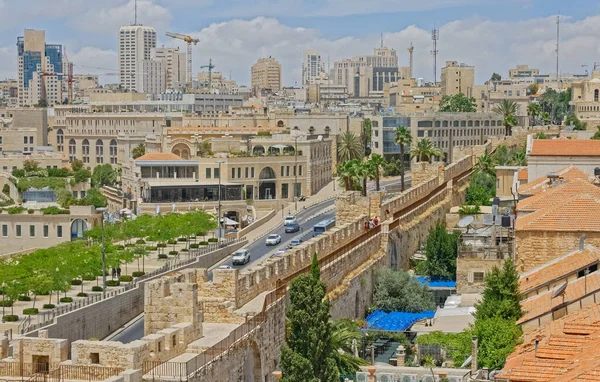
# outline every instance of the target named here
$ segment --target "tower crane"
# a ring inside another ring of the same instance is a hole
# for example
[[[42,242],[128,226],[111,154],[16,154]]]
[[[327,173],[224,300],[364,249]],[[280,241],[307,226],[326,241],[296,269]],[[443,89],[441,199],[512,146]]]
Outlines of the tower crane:
[[[187,81],[190,88],[192,87],[192,44],[197,45],[200,40],[187,35],[177,34],[179,33],[166,32],[166,36],[177,39],[185,41],[187,44]]]
[[[65,73],[45,72],[39,72],[39,76],[41,77],[45,77],[66,76],[68,81],[68,95],[67,99],[69,104],[72,103],[73,99],[73,81],[72,66],[71,64],[71,69],[69,73]],[[42,98],[44,99],[46,98],[45,93],[45,88],[46,87],[42,86],[42,91],[43,93]]]
[[[212,63],[212,59],[209,59],[209,65],[205,65],[200,67],[201,69],[206,68],[208,68],[209,74],[209,80],[208,84],[209,92],[212,88],[212,69],[216,68],[215,67]]]

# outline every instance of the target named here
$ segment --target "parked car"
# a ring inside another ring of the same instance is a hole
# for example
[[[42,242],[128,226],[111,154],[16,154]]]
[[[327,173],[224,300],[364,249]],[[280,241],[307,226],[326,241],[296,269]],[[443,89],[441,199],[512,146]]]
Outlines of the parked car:
[[[292,233],[297,232],[301,229],[300,228],[299,224],[295,223],[294,224],[286,225],[285,228],[285,233]]]
[[[299,246],[301,243],[302,245],[303,240],[301,239],[295,239],[290,242],[289,248],[294,248],[292,247]]]
[[[245,249],[243,249],[235,252],[232,256],[232,264],[235,265],[243,265],[249,262],[250,260],[250,254],[249,250]]]
[[[277,234],[272,234],[268,235],[265,242],[267,246],[272,245],[276,245],[280,243],[281,243],[281,236]]]
[[[295,216],[286,216],[286,218],[284,220],[284,226],[293,225],[293,224],[297,224],[297,220]]]

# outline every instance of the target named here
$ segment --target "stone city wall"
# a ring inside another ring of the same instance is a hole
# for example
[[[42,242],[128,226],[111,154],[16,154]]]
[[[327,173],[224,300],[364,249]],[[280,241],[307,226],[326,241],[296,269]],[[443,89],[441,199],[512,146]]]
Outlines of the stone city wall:
[[[423,161],[424,162],[417,162],[412,164],[411,169],[411,182],[416,185],[423,183],[432,178],[437,177],[443,177],[444,169],[444,164],[441,162],[435,162],[431,163]]]
[[[56,368],[63,362],[67,360],[68,356],[68,345],[67,340],[61,339],[37,338],[33,338],[23,337],[13,342],[13,357],[16,362],[22,362],[26,364],[41,363],[47,363],[50,371]]]
[[[357,217],[363,215],[370,218],[379,217],[380,221],[385,220],[381,211],[381,192],[373,191],[368,192],[367,197],[363,197],[359,191],[347,191],[338,196],[335,203],[336,209],[336,224],[339,225],[355,222]]]

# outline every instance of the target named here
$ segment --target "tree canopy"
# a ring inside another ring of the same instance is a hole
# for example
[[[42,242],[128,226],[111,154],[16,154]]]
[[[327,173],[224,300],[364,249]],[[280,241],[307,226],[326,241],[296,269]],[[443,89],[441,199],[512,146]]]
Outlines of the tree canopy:
[[[338,142],[337,153],[339,162],[343,162],[354,159],[359,159],[363,157],[364,151],[361,141],[354,133],[350,132],[346,132],[338,136]]]
[[[475,98],[466,96],[462,93],[460,93],[455,95],[442,97],[440,104],[440,111],[445,112],[476,112],[477,110],[476,102]]]
[[[540,100],[540,104],[543,112],[548,112],[551,119],[558,123],[562,122],[565,116],[569,113],[570,107],[569,103],[571,100],[571,88],[569,88],[562,92],[558,92],[553,89],[547,89],[541,97]]]
[[[110,164],[104,164],[94,168],[92,176],[92,185],[95,187],[100,187],[108,185],[108,186],[112,186],[116,183],[117,177],[117,173]]]
[[[440,222],[430,229],[425,245],[424,251],[426,256],[426,259],[420,269],[427,277],[439,279],[454,280],[456,276],[456,261],[458,250],[458,241],[460,236],[459,232],[447,233],[444,223]]]
[[[405,271],[394,271],[390,269],[384,269],[377,273],[376,282],[373,295],[373,308],[386,311],[419,312],[435,309],[435,304],[433,296],[427,287],[412,277]]]

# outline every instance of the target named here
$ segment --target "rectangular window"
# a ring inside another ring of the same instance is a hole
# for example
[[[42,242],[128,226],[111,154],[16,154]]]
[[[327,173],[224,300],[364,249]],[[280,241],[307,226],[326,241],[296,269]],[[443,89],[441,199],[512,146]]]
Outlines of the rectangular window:
[[[484,272],[474,272],[473,275],[473,281],[476,283],[483,283],[484,281]]]
[[[293,175],[296,176],[296,166],[293,166]]]
[[[299,176],[302,176],[302,165],[299,165]]]
[[[72,194],[75,199],[77,199],[78,195],[77,191],[72,191]]]
[[[287,167],[286,170],[286,176],[288,176],[289,178],[290,174],[290,166],[285,166]]]
[[[255,176],[255,169],[253,166],[251,169],[251,178],[254,178]]]
[[[240,166],[237,170],[237,177],[240,178],[241,178],[241,168]]]
[[[35,225],[30,225],[29,229],[30,231],[30,237],[35,237]]]
[[[211,168],[206,168],[206,178],[209,179],[211,178]]]
[[[62,226],[58,225],[60,226],[57,226],[57,237],[60,237],[58,238],[62,237]]]
[[[232,168],[231,171],[231,178],[234,179],[235,177],[235,168]]]
[[[287,199],[288,197],[288,184],[282,184],[281,193],[281,198],[283,199]]]
[[[281,166],[280,173],[282,178],[284,175],[284,166]]]
[[[28,143],[28,139],[25,135],[24,140],[24,144],[27,144]]]
[[[301,195],[301,183],[295,183],[295,195],[296,197],[300,197]]]
[[[3,224],[2,227],[2,235],[3,237],[7,237],[8,235],[8,226],[5,224]]]
[[[214,168],[213,170],[214,178],[216,179],[220,178],[220,173],[219,168]]]
[[[16,235],[17,237],[21,237],[22,236],[21,225],[16,225]]]
[[[29,139],[29,144],[33,144],[34,137],[32,136],[30,136]]]
[[[249,174],[249,169],[247,166],[245,169],[245,178],[248,178]]]
[[[48,237],[49,227],[48,225],[44,225],[43,228],[43,237],[47,238]]]

